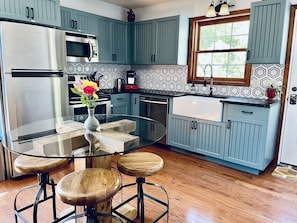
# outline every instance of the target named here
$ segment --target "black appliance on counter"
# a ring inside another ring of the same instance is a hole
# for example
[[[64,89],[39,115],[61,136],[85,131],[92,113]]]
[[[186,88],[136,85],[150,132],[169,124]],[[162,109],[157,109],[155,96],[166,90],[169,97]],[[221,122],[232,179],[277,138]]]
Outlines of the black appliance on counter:
[[[137,90],[138,88],[137,84],[136,83],[136,72],[131,70],[126,72],[128,73],[126,74],[127,78],[126,84],[125,87],[126,90]]]

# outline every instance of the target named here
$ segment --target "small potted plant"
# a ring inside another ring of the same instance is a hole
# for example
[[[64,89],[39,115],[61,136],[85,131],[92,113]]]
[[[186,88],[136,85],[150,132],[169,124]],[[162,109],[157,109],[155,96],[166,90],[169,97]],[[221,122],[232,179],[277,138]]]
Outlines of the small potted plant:
[[[266,92],[267,100],[272,100],[276,97],[275,96],[282,93],[282,86],[279,86],[277,85],[272,84],[270,85],[266,88]]]

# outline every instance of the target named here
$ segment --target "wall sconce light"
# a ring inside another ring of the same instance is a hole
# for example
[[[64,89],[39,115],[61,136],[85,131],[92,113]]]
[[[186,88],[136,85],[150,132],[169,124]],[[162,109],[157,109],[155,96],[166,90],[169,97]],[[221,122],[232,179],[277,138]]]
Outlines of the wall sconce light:
[[[207,17],[214,17],[218,14],[219,15],[228,15],[230,14],[229,9],[229,7],[233,7],[235,5],[229,5],[226,0],[222,1],[223,0],[220,0],[219,4],[215,6],[214,5],[214,1],[212,1],[207,11],[206,16]]]

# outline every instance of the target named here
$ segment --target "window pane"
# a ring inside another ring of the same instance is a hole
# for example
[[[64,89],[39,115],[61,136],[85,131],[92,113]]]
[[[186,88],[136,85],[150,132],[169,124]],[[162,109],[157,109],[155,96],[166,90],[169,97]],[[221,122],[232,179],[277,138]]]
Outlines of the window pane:
[[[244,75],[245,65],[229,65],[228,68],[228,75],[225,77],[232,78],[244,78]]]
[[[220,65],[227,64],[228,62],[228,53],[214,53],[213,56],[213,64],[216,65]]]
[[[217,37],[215,41],[215,50],[226,49],[230,49],[231,41],[231,36],[226,36],[222,37]]]
[[[199,64],[211,64],[212,62],[212,53],[200,53],[199,52],[198,57]]]
[[[202,26],[200,29],[200,50],[212,50],[214,49],[215,39],[215,27],[213,26]]]
[[[215,36],[217,37],[226,36],[230,36],[232,31],[232,23],[227,23],[223,24],[214,25],[215,27]]]
[[[231,49],[246,48],[247,48],[248,40],[248,36],[246,35],[244,36],[232,36],[231,47]]]
[[[229,55],[229,64],[238,64],[242,65],[245,64],[246,58],[246,52],[230,52]]]
[[[233,25],[232,35],[248,35],[249,31],[249,21],[243,21],[241,22],[234,22]]]

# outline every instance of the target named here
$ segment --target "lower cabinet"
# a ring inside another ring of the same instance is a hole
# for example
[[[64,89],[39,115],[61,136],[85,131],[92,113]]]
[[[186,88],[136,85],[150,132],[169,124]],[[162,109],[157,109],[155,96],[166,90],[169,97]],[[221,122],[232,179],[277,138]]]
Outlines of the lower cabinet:
[[[170,114],[169,116],[168,129],[168,143],[169,145],[184,149],[189,151],[198,153],[218,158],[223,158],[224,147],[225,133],[225,123],[221,122],[208,121],[199,119],[190,118],[182,116]]]
[[[192,152],[206,155],[208,160],[216,162],[251,173],[258,174],[265,169],[274,158],[275,154],[280,105],[278,103],[272,104],[268,107],[259,107],[244,105],[224,103],[223,118],[223,122],[215,122],[192,118],[171,114],[169,114],[168,133],[168,144],[173,147],[183,149]]]
[[[111,97],[112,110],[112,114],[130,114],[130,93],[120,93],[118,94],[112,94]]]
[[[269,108],[230,104],[224,104],[224,114],[223,121],[227,123],[226,134],[226,140],[224,158],[227,161],[263,171],[273,159],[275,155],[275,150],[278,126],[279,112],[279,104],[274,104]]]

